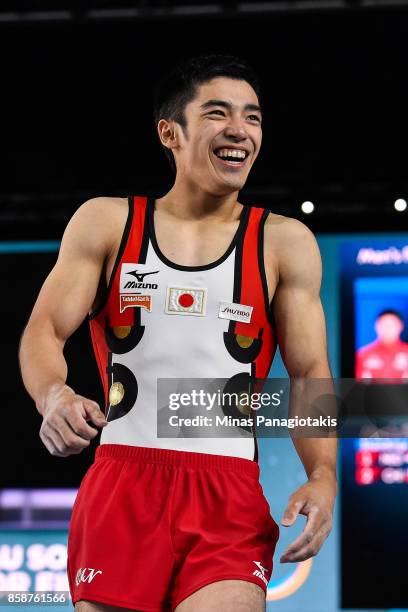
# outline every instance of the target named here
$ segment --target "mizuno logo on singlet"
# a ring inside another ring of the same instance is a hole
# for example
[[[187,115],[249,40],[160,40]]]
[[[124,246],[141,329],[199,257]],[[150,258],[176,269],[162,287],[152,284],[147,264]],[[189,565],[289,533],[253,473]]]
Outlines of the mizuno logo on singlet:
[[[157,289],[159,285],[152,283],[147,283],[131,281],[125,282],[124,289]]]
[[[136,270],[132,271],[129,271],[125,273],[132,275],[136,278],[138,282],[143,282],[146,275],[155,274],[156,274],[160,271],[155,271],[151,272],[141,273]]]
[[[158,284],[153,282],[144,282],[147,275],[158,274],[160,270],[143,272],[142,271],[146,266],[146,264],[137,264],[138,268],[134,268],[135,264],[127,263],[122,264],[120,283],[120,293],[138,293],[133,290],[143,289],[154,290],[158,289]],[[128,275],[134,277],[133,280],[127,280]]]
[[[152,312],[153,294],[157,294],[159,285],[155,283],[144,282],[146,276],[159,274],[159,270],[149,270],[150,266],[146,264],[133,262],[124,262],[121,266],[119,285],[119,304],[120,314],[129,308],[142,308],[148,312]],[[129,279],[130,275],[134,279]]]

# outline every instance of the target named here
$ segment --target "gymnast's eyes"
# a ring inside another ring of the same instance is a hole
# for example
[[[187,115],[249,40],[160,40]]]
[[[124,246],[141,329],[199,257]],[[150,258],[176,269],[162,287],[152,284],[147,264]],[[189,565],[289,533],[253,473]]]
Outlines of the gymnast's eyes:
[[[214,115],[225,117],[225,112],[222,110],[218,109],[214,109],[208,113],[209,116]],[[258,115],[254,114],[252,114],[247,116],[247,120],[252,121],[259,123],[261,123],[261,119]]]

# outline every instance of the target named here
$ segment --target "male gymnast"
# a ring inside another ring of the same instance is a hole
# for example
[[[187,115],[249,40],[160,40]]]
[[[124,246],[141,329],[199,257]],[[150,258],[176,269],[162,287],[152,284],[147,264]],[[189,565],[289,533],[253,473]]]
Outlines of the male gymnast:
[[[247,62],[230,56],[201,56],[176,67],[157,87],[154,112],[159,140],[176,172],[173,187],[162,197],[94,197],[79,207],[65,229],[57,262],[42,287],[21,340],[19,356],[24,383],[43,418],[39,436],[52,456],[64,457],[81,452],[101,430],[95,460],[82,481],[73,509],[68,542],[68,576],[73,603],[79,612],[104,612],[117,609],[188,612],[260,612],[265,609],[265,594],[272,570],[272,559],[279,531],[259,482],[257,437],[237,428],[237,437],[157,437],[157,378],[237,378],[249,375],[266,378],[278,344],[290,377],[330,379],[324,315],[319,295],[322,274],[320,253],[312,232],[300,221],[237,201],[260,150],[262,137],[262,113],[258,80]],[[336,440],[301,437],[293,439],[308,480],[290,496],[281,524],[290,527],[300,513],[308,518],[303,533],[285,550],[280,562],[298,562],[316,555],[330,531],[336,491]],[[67,366],[63,352],[65,343],[87,316],[106,401],[104,408],[67,386]],[[137,152],[143,155],[143,143],[138,143]]]

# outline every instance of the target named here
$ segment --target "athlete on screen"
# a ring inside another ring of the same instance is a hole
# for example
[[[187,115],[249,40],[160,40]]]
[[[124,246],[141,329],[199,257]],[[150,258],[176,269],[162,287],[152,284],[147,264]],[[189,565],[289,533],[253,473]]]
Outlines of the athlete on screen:
[[[356,378],[375,378],[398,379],[404,379],[408,377],[408,343],[404,342],[400,337],[404,329],[404,321],[402,315],[397,311],[393,309],[387,309],[382,311],[377,315],[374,326],[376,336],[375,340],[359,349],[356,353]]]

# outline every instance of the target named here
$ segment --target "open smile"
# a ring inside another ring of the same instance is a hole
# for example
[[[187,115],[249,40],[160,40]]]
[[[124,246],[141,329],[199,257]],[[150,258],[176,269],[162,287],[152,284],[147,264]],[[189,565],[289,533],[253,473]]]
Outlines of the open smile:
[[[222,166],[226,168],[233,169],[240,169],[244,167],[249,156],[249,152],[244,149],[238,148],[226,148],[224,147],[216,149],[212,152],[218,163]]]

